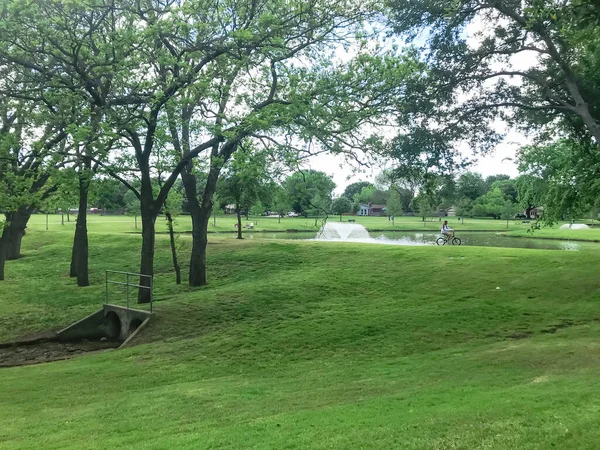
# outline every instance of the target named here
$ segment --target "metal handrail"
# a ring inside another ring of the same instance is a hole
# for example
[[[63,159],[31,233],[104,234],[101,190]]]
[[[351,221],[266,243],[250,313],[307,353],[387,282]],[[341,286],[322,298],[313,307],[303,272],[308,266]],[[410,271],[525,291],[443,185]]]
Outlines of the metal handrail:
[[[122,271],[106,270],[105,273],[105,303],[108,304],[109,290],[108,288],[110,284],[126,286],[126,305],[127,309],[130,309],[129,304],[129,287],[136,287],[142,289],[150,289],[150,311],[152,314],[153,306],[153,276],[144,274],[126,272]],[[144,286],[137,284],[129,282],[130,276],[137,277],[142,277],[150,279],[150,286]],[[116,274],[126,275],[126,282],[113,281],[109,279],[109,273]]]

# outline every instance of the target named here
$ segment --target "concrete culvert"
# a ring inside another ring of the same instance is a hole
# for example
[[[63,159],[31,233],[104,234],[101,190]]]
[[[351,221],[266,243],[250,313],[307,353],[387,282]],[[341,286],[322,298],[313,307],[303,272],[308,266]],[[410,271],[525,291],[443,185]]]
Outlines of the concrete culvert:
[[[111,311],[106,314],[105,319],[105,323],[106,333],[109,338],[118,338],[121,333],[121,322],[118,315],[115,312]]]
[[[138,318],[131,320],[130,324],[129,325],[129,333],[127,334],[132,334],[143,322],[143,320]]]

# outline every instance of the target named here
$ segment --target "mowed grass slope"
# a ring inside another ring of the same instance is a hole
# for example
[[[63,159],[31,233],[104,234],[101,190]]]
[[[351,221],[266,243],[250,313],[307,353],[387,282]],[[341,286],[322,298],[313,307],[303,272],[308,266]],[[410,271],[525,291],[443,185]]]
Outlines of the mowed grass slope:
[[[597,276],[598,257],[593,253],[463,247],[408,247],[276,241],[237,241],[224,237],[212,239],[209,252],[210,286],[195,290],[173,284],[166,235],[157,239],[156,319],[141,337],[136,347],[86,356],[74,360],[0,370],[0,448],[78,448],[302,449],[311,448],[488,449],[600,448],[600,377],[600,280]],[[140,237],[136,235],[91,233],[93,287],[76,289],[68,278],[69,234],[33,231],[25,238],[25,258],[7,265],[8,281],[0,283],[0,331],[2,340],[44,328],[57,328],[97,308],[103,302],[102,269],[137,270]],[[190,242],[184,237],[179,241],[186,259]]]
[[[534,238],[557,239],[569,240],[590,241],[600,242],[600,228],[578,229],[560,229],[558,225],[553,227],[544,227],[531,233],[526,230],[514,230],[504,234],[508,236]]]

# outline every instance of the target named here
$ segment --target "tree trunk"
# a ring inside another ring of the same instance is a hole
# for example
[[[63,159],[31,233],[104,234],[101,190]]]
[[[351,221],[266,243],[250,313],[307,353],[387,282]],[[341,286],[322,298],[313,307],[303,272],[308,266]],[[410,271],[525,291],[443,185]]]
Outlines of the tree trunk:
[[[2,229],[2,234],[0,237],[0,281],[5,280],[5,269],[6,255],[9,230],[8,225]]]
[[[192,221],[192,250],[190,259],[189,280],[189,286],[201,286],[206,285],[207,281],[206,272],[206,252],[208,241],[208,225],[213,207],[213,198],[222,166],[227,163],[232,153],[237,149],[238,141],[225,144],[219,153],[222,158],[220,164],[216,163],[211,163],[211,165],[200,203],[198,199],[196,184],[196,179],[192,172],[192,163],[182,171],[181,177],[189,204]],[[217,147],[213,147],[212,153],[215,157],[217,154]]]
[[[140,274],[153,276],[153,265],[155,245],[155,223],[157,215],[155,214],[151,205],[144,205],[144,202],[141,202],[142,234],[142,242],[141,257]],[[151,279],[147,277],[140,277],[139,285],[147,288],[140,288],[138,292],[138,303],[149,303],[151,299],[151,292],[149,288],[151,285]]]
[[[206,250],[208,242],[207,234],[208,230],[208,225],[212,211],[213,203],[212,199],[216,189],[220,168],[212,166],[210,170],[202,197],[202,204],[198,201],[195,176],[185,169],[182,173],[182,180],[189,203],[189,207],[192,220],[192,249],[190,258],[189,281],[189,286],[203,286],[207,284],[206,269]]]
[[[192,246],[189,269],[188,282],[190,286],[202,286],[206,284],[206,255],[205,251],[207,243],[207,234],[211,211],[204,211],[197,198],[196,177],[186,169],[182,172],[181,177],[188,201],[188,205],[192,221]]]
[[[237,239],[243,239],[242,232],[242,227],[241,222],[242,224],[241,218],[241,214],[240,210],[239,205],[236,205],[237,225],[238,223],[237,232]]]
[[[61,225],[65,226],[64,225],[64,213],[61,209]]]
[[[2,233],[0,237],[0,280],[4,280],[5,276],[5,264],[7,260],[19,259],[20,255],[21,244],[22,238],[25,234],[26,226],[31,215],[31,209],[26,207],[21,207],[16,211],[5,213],[6,223],[2,229]]]
[[[210,212],[207,213],[204,209],[200,209],[198,213],[192,216],[193,231],[192,232],[192,250],[190,259],[189,282],[189,286],[203,286],[207,284],[206,269],[206,250],[208,242],[207,236],[208,224],[210,217]]]
[[[70,277],[77,277],[77,284],[82,287],[89,286],[89,263],[88,259],[89,255],[87,225],[87,209],[89,186],[89,181],[85,172],[79,173],[79,204],[72,253],[70,272]]]
[[[30,218],[32,210],[26,207],[21,207],[15,211],[6,214],[6,224],[5,229],[8,233],[5,242],[5,250],[6,260],[13,260],[18,259],[21,255],[21,245],[22,239],[26,232],[25,231],[28,221]]]
[[[178,260],[175,242],[173,222],[172,216],[168,211],[165,214],[168,222],[168,226],[170,238],[170,243],[172,255],[173,264],[176,276],[176,284],[181,284],[181,270],[179,265]]]

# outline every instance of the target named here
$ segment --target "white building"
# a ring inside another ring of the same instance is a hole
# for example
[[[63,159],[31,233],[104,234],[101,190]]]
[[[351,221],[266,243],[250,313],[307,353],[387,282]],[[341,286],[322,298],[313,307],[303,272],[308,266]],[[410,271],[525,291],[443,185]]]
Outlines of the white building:
[[[367,216],[369,215],[370,207],[368,204],[360,204],[359,207],[359,209],[356,214],[358,216]]]

